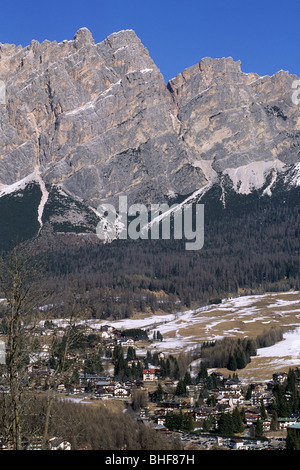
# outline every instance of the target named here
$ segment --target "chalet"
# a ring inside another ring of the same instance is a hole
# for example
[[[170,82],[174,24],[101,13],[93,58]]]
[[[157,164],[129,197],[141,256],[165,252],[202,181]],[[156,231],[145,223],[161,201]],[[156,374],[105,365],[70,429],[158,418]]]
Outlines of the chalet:
[[[99,396],[122,397],[126,397],[130,396],[132,387],[132,385],[116,382],[103,380],[101,381],[96,382],[95,386],[96,390],[96,394]]]
[[[62,439],[60,439],[56,437],[53,437],[49,439],[49,449],[52,450],[71,450],[71,445],[69,442]]]
[[[255,384],[251,384],[251,390],[255,392],[263,392],[268,389],[268,384],[266,383],[253,383]]]
[[[186,386],[186,390],[189,395],[193,395],[195,394],[199,395],[200,392],[202,387],[201,386],[200,384],[195,384],[197,385],[188,385]]]
[[[263,432],[267,432],[270,431],[271,427],[271,420],[269,419],[265,419],[267,420],[263,420],[262,423],[263,428]]]
[[[100,335],[101,337],[106,340],[110,339],[114,338],[113,337],[109,332],[105,331],[102,332],[101,330]]]
[[[158,416],[156,420],[157,425],[161,425],[164,426],[165,424],[165,418],[166,420],[165,416]]]
[[[10,448],[9,444],[5,443],[4,441],[0,441],[0,450],[10,450]]]
[[[229,394],[229,404],[232,408],[233,407],[239,406],[244,404],[244,397],[242,394],[238,393],[233,393]]]
[[[260,420],[260,414],[258,413],[246,413],[245,415],[246,425],[250,427],[251,426],[256,423],[259,418]]]
[[[211,375],[211,376],[215,378],[219,381],[222,382],[224,378],[224,376],[221,372],[215,371],[216,372],[212,372]]]
[[[278,424],[280,429],[285,429],[289,427],[289,426],[293,426],[298,423],[297,422],[295,418],[291,417],[283,417],[285,418],[279,417],[278,420]]]
[[[112,329],[112,333],[115,338],[120,338],[122,334],[121,330],[119,330],[113,327]]]
[[[220,436],[216,436],[216,445],[219,446],[223,446],[223,437]]]
[[[169,430],[163,425],[158,424],[155,426],[153,426],[152,430],[153,429],[158,432],[163,432],[165,433]]]
[[[215,408],[205,407],[201,406],[203,407],[195,408],[194,411],[194,417],[195,421],[201,421],[206,419],[215,415],[217,412]]]
[[[125,348],[126,346],[126,348],[130,347],[134,347],[134,342],[135,344],[134,338],[130,337],[126,337],[128,338],[121,338],[120,341],[120,345]]]
[[[114,387],[115,385],[115,383],[108,380],[100,380],[95,383],[96,392],[99,393],[106,391],[108,387]]]
[[[128,367],[131,368],[134,366],[137,367],[140,361],[139,359],[133,359],[135,360],[131,360],[127,362]]]
[[[112,329],[112,327],[107,326],[109,325],[106,325],[102,326],[99,332],[99,336],[100,336],[104,339],[112,339],[114,337]]]
[[[147,382],[148,381],[155,381],[156,377],[155,376],[155,369],[143,369],[143,381]]]
[[[102,381],[107,382],[107,381],[106,377],[94,374],[80,374],[79,377],[79,383],[82,384],[86,384],[90,383],[95,386],[97,382],[101,382]]]
[[[231,413],[232,411],[232,407],[229,403],[229,402],[227,403],[221,403],[217,405],[218,414],[225,413]]]
[[[148,392],[148,400],[151,402],[156,402],[157,400],[157,390],[151,390],[149,391]],[[165,400],[168,398],[168,393],[165,391],[163,391],[162,399]]]
[[[128,397],[130,394],[130,390],[127,388],[120,385],[122,384],[117,384],[114,389],[113,394],[116,397]]]
[[[30,439],[30,443],[26,438],[22,441],[22,448],[24,448],[26,450],[42,450],[42,439],[37,437],[38,438],[32,439],[34,440]],[[6,450],[8,450],[7,448]]]
[[[263,402],[264,405],[268,405],[272,403],[273,399],[273,396],[271,392],[262,392],[256,391],[258,392],[252,392],[251,396],[250,401],[253,406],[258,406]]]
[[[176,387],[176,386],[178,383],[178,381],[169,380],[165,382],[165,386],[168,387]]]
[[[188,401],[183,399],[184,400],[165,400],[161,402],[161,407],[166,411],[171,411],[175,409],[180,409],[186,406],[188,406]]]
[[[215,396],[217,404],[227,404],[231,407],[239,406],[244,404],[244,397],[239,390],[235,392],[235,391],[228,390],[224,389],[226,390],[219,390],[219,394]]]
[[[78,385],[74,385],[70,386],[69,391],[72,394],[77,394],[84,393],[85,391],[85,387],[84,385],[76,384]]]
[[[242,382],[238,379],[228,379],[224,381],[224,386],[226,389],[235,390],[233,391],[241,390],[242,388]]]
[[[103,325],[101,328],[99,333],[102,338],[105,339],[116,339],[121,337],[121,331],[114,328],[114,327],[107,325]]]
[[[128,388],[132,389],[135,388],[142,388],[143,386],[143,381],[139,379],[135,380],[128,380],[123,384]]]
[[[245,445],[243,440],[241,439],[232,439],[231,442],[231,448],[237,450],[241,449],[245,449]]]
[[[41,351],[44,353],[48,353],[50,349],[50,348],[49,344],[43,343],[41,346]]]
[[[103,325],[102,327],[101,325],[100,331],[103,332],[112,332],[113,328],[112,326],[107,325]]]
[[[276,383],[282,384],[287,380],[288,376],[289,375],[285,372],[278,372],[273,374],[273,381]]]

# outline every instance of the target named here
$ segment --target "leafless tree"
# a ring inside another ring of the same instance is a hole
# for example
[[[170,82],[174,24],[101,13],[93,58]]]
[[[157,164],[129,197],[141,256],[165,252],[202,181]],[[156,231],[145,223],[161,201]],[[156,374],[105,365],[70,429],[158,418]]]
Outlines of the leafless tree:
[[[0,291],[5,300],[5,306],[2,313],[2,319],[5,326],[4,339],[6,346],[6,359],[3,373],[9,393],[3,394],[1,402],[2,408],[2,435],[11,445],[14,450],[22,450],[22,418],[33,412],[34,391],[30,389],[30,382],[35,364],[40,366],[43,361],[46,368],[45,386],[46,404],[44,408],[42,430],[40,424],[40,432],[43,438],[42,443],[43,448],[47,447],[52,404],[58,385],[64,382],[70,375],[72,369],[68,362],[68,354],[76,337],[76,329],[74,335],[74,324],[78,310],[78,300],[75,292],[69,295],[70,300],[69,305],[64,305],[67,318],[64,331],[64,337],[57,349],[58,339],[53,335],[46,360],[41,354],[41,350],[37,347],[38,329],[43,313],[39,308],[50,300],[46,285],[43,280],[43,265],[26,244],[15,248],[8,254],[2,256],[0,260]],[[54,362],[50,365],[48,360],[52,355]]]
[[[51,346],[49,350],[49,355],[52,355],[54,361],[53,368],[49,370],[49,373],[46,380],[46,396],[47,404],[45,414],[42,447],[47,448],[49,436],[49,430],[52,406],[59,386],[69,380],[76,367],[76,360],[70,365],[68,361],[68,355],[72,348],[76,342],[78,335],[75,331],[74,326],[79,317],[84,319],[84,311],[79,309],[78,300],[75,291],[70,290],[68,305],[65,306],[65,313],[67,317],[65,320],[64,332],[64,336],[61,342],[61,347],[58,355],[57,350],[57,338],[53,335]]]
[[[27,367],[34,337],[31,333],[38,318],[37,300],[40,296],[38,278],[40,274],[40,268],[39,263],[33,256],[29,254],[25,246],[22,251],[15,247],[7,256],[3,256],[0,262],[0,288],[6,304],[4,319],[6,327],[5,335],[6,351],[6,377],[9,388],[9,395],[10,405],[7,409],[6,414],[6,430],[11,439],[13,449],[17,450],[21,449],[21,428],[20,419],[23,403],[23,397],[26,391],[27,377]]]

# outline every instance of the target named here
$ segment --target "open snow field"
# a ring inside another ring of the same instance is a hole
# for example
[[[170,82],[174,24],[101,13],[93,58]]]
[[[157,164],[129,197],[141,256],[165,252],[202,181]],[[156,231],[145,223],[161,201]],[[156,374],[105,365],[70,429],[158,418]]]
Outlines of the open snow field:
[[[262,295],[243,296],[236,298],[224,299],[223,303],[181,312],[174,314],[143,316],[115,321],[97,321],[90,322],[90,327],[99,328],[106,323],[118,329],[141,328],[149,330],[148,335],[151,339],[155,330],[159,330],[163,337],[163,342],[157,341],[151,343],[151,351],[166,352],[174,355],[194,348],[203,342],[228,337],[255,337],[265,330],[269,330],[274,325],[282,328],[284,332],[284,339],[271,347],[259,349],[246,368],[238,371],[239,377],[245,381],[254,381],[271,380],[273,372],[286,371],[291,367],[300,366],[300,292],[293,291],[284,293],[269,293]],[[225,371],[228,376],[230,371]]]
[[[110,322],[115,328],[150,328],[149,336],[151,339],[153,330],[159,330],[163,336],[164,340],[151,343],[151,351],[162,351],[177,355],[180,351],[194,348],[202,342],[226,337],[254,337],[273,326],[282,327],[285,339],[270,347],[257,350],[257,356],[253,357],[251,363],[244,369],[237,371],[240,378],[246,381],[265,380],[271,380],[273,372],[287,370],[291,367],[300,366],[300,292],[292,292],[244,296],[225,300],[219,304],[169,315],[154,315],[146,318],[128,319]]]

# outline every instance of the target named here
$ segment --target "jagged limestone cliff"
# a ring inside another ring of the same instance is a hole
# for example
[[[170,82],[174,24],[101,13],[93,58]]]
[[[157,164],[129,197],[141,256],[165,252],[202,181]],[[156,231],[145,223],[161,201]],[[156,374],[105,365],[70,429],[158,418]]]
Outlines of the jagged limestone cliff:
[[[297,78],[282,70],[273,76],[259,77],[256,73],[246,74],[241,71],[241,64],[230,58],[215,59],[205,58],[195,65],[185,70],[166,85],[162,75],[133,30],[115,32],[99,44],[95,44],[91,32],[84,27],[78,31],[72,41],[55,42],[45,41],[41,44],[34,40],[28,47],[0,44],[0,80],[5,83],[6,99],[0,106],[0,196],[21,188],[33,180],[40,186],[42,196],[37,215],[41,224],[44,209],[53,185],[76,200],[94,208],[104,201],[115,201],[120,194],[127,194],[129,202],[158,202],[176,194],[185,195],[204,190],[214,183],[222,185],[228,177],[235,190],[244,193],[263,187],[267,178],[271,178],[266,192],[270,194],[278,176],[293,172],[293,185],[299,183],[300,107],[292,103],[293,83]]]

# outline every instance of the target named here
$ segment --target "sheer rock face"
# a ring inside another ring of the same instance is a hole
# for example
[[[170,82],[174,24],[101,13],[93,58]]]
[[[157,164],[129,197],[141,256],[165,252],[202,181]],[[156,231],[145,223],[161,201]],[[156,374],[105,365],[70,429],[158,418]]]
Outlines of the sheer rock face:
[[[285,164],[294,164],[299,161],[300,139],[300,107],[295,105],[292,100],[293,89],[292,84],[296,77],[282,71],[272,76],[260,77],[256,74],[245,74],[241,72],[241,64],[230,59],[215,59],[205,58],[198,64],[186,70],[171,81],[169,85],[178,106],[178,117],[181,123],[180,134],[184,141],[184,148],[191,161],[208,173],[209,179],[226,173],[233,181],[235,188],[245,193],[262,185],[265,175],[271,171],[281,171]]]
[[[292,103],[292,84],[296,77],[282,71],[271,77],[241,73],[241,64],[230,59],[204,59],[198,64],[184,71],[167,84],[145,48],[132,29],[113,34],[99,44],[95,44],[91,32],[84,28],[77,32],[73,40],[60,43],[45,41],[41,44],[34,40],[25,48],[0,43],[0,79],[6,84],[6,103],[0,107],[0,191],[25,178],[41,180],[48,185],[58,185],[68,193],[95,208],[102,201],[115,202],[120,194],[127,194],[129,202],[158,202],[173,194],[187,195],[223,178],[227,174],[238,191],[247,192],[263,183],[270,172],[281,172],[286,166],[299,162],[300,126],[300,107]]]

